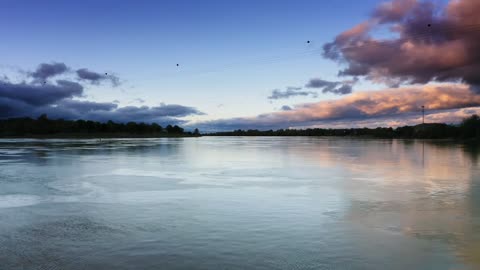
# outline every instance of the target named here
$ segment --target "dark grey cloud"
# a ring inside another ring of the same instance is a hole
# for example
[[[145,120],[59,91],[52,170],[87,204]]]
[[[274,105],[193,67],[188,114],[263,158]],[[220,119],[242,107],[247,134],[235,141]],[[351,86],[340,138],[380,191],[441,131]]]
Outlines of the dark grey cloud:
[[[301,96],[308,96],[317,97],[317,93],[313,91],[300,91],[303,89],[300,87],[288,87],[284,90],[276,89],[272,90],[272,92],[270,96],[268,96],[268,99],[275,99],[273,100],[282,99],[287,99],[292,97]]]
[[[113,87],[114,86],[115,87],[120,85],[120,79],[116,76],[112,74],[104,73],[100,73],[88,70],[87,68],[81,68],[76,71],[77,77],[81,80],[87,81],[92,84],[97,85],[104,81],[110,81]]]
[[[58,63],[55,62],[51,63],[43,63],[39,65],[35,71],[30,73],[30,76],[34,78],[34,79],[43,80],[62,74],[68,71],[68,67],[63,63]]]
[[[201,115],[203,113],[192,107],[173,104],[167,104],[151,107],[144,106],[140,107],[131,106],[119,108],[116,103],[73,100],[68,99],[59,101],[53,104],[37,106],[17,100],[0,97],[0,118],[27,117],[35,118],[42,114],[47,114],[50,119],[68,119],[70,120],[83,119],[105,122],[111,120],[118,122],[155,122],[161,124],[182,124],[186,122],[181,117],[192,115]]]
[[[317,88],[322,89],[322,93],[332,93],[338,95],[342,95],[349,94],[353,92],[352,85],[358,80],[353,80],[340,82],[336,82],[328,81],[316,78],[314,78],[309,81],[305,86],[305,87],[310,88]]]
[[[289,111],[293,109],[291,107],[287,105],[283,105],[281,108],[282,111]]]
[[[305,87],[312,88],[332,88],[336,87],[339,83],[337,82],[333,82],[327,81],[320,79],[311,79],[305,86]]]
[[[126,123],[131,121],[138,122],[145,122],[150,123],[155,122],[161,124],[180,124],[186,122],[180,118],[186,116],[203,114],[195,108],[173,104],[164,104],[152,107],[145,106],[139,107],[131,106],[119,108],[117,104],[108,102],[102,103],[87,101],[66,100],[58,103],[56,106],[47,106],[39,108],[35,108],[34,114],[25,116],[35,117],[45,112],[51,118],[76,119],[85,119],[103,122],[110,120]]]
[[[324,57],[346,64],[345,68],[338,73],[342,76],[361,76],[376,83],[383,83],[396,87],[402,84],[427,83],[432,81],[443,82],[456,82],[460,81],[471,85],[473,89],[480,89],[480,32],[478,27],[480,23],[480,0],[451,0],[446,6],[436,5],[429,1],[395,0],[380,5],[372,14],[370,19],[340,34],[331,42],[324,45]],[[393,38],[388,39],[372,38],[372,33],[379,29],[385,29],[392,33]]]
[[[100,111],[111,111],[118,108],[118,104],[117,104],[113,102],[97,102],[89,101],[69,100],[64,100],[58,105],[61,106],[83,113],[86,113]]]
[[[337,95],[344,95],[352,93],[353,90],[351,85],[347,85],[346,84],[342,85],[338,88],[334,89],[331,91],[330,92]],[[325,90],[321,91],[325,93]]]
[[[31,72],[26,72],[29,76],[33,78],[35,83],[46,83],[46,80],[52,77],[63,74],[69,72],[70,68],[64,63],[56,62],[50,63],[43,63],[39,65],[35,71]],[[91,84],[96,85],[106,81],[110,82],[112,86],[116,87],[121,84],[120,78],[113,74],[105,73],[100,73],[90,70],[86,68],[82,68],[75,71],[78,80],[87,82]]]
[[[82,96],[83,88],[79,83],[63,80],[57,80],[56,84],[47,84],[41,85],[22,82],[17,84],[4,81],[0,82],[0,97],[16,100],[32,105],[37,105],[35,106],[50,104],[63,99]]]
[[[134,106],[130,106],[114,109],[116,110],[104,111],[98,111],[88,114],[90,118],[100,121],[114,120],[120,122],[127,122],[131,121],[142,122],[155,122],[163,124],[171,122],[179,123],[183,122],[180,118],[191,115],[200,115],[205,114],[192,107],[191,107],[174,104],[161,104],[161,105],[152,107],[144,106],[138,107]]]
[[[111,102],[99,102],[80,100],[74,99],[83,96],[84,90],[83,86],[79,83],[66,80],[58,80],[53,83],[49,82],[40,84],[36,81],[14,83],[0,77],[0,118],[25,117],[30,117],[35,118],[42,114],[46,114],[53,119],[83,119],[99,121],[105,121],[112,120],[118,122],[127,122],[131,121],[140,122],[156,122],[160,124],[182,124],[186,122],[182,118],[186,116],[204,114],[195,108],[191,107],[174,104],[163,104],[151,107],[145,106],[138,107],[134,106],[120,107],[115,101]]]
[[[0,119],[3,118],[26,116],[27,114],[32,112],[33,106],[24,102],[20,100],[7,98],[8,97],[1,97],[0,95]]]

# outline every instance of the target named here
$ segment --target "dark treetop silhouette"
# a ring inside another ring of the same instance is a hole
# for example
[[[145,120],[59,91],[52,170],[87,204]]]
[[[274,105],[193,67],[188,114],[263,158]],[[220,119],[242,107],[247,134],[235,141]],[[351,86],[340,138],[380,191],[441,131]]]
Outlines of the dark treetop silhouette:
[[[7,137],[166,137],[201,136],[198,128],[191,132],[187,132],[182,128],[176,125],[167,125],[165,128],[155,123],[150,124],[133,122],[123,123],[117,123],[110,121],[104,123],[86,120],[69,121],[61,119],[55,120],[49,119],[45,114],[36,119],[28,118],[12,118],[0,121],[0,136]],[[420,124],[415,126],[406,126],[394,128],[390,127],[330,129],[317,128],[299,129],[286,129],[259,131],[261,130],[238,130],[205,134],[211,136],[364,136],[384,138],[422,138],[433,139],[454,138],[463,139],[480,138],[480,117],[476,114],[463,120],[459,125],[450,125],[439,123]]]
[[[193,132],[187,132],[182,128],[176,125],[169,125],[163,127],[155,123],[149,124],[141,122],[116,123],[112,121],[104,123],[86,120],[80,120],[72,121],[61,119],[53,120],[48,118],[44,113],[38,119],[26,118],[12,118],[4,120],[0,120],[0,136],[7,137],[170,137],[197,136],[201,135],[197,129]]]
[[[364,136],[384,138],[418,138],[435,139],[456,138],[461,139],[480,138],[480,117],[476,115],[472,115],[462,121],[460,125],[450,125],[439,123],[420,124],[415,126],[406,126],[394,128],[390,127],[364,128],[328,129],[319,128],[299,129],[285,129],[261,131],[257,130],[238,130],[227,132],[217,132],[204,135],[217,136]]]

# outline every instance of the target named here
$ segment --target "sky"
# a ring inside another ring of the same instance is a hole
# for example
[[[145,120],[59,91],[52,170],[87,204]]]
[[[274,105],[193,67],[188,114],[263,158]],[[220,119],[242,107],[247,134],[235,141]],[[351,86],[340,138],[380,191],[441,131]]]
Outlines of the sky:
[[[149,122],[172,124],[209,131],[216,130],[327,127],[396,126],[421,123],[421,105],[426,107],[426,121],[454,123],[479,110],[480,102],[480,16],[480,0],[409,0],[267,1],[195,1],[191,0],[159,1],[52,1],[5,0],[0,2],[0,97],[0,118],[21,117],[37,117],[44,112],[51,118]]]

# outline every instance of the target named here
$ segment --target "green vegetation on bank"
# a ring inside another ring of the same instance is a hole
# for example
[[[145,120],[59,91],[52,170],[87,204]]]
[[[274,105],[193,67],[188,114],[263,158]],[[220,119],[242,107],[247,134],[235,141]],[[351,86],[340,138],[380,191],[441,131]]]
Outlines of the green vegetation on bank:
[[[176,125],[169,125],[163,127],[155,123],[150,124],[130,122],[126,123],[117,123],[110,121],[104,123],[86,120],[78,120],[74,121],[59,119],[55,120],[49,119],[45,114],[36,119],[28,118],[13,118],[0,120],[0,137],[80,137],[94,138],[107,137],[175,137],[200,136],[198,129],[193,132],[187,132],[182,128]]]
[[[312,128],[306,129],[285,129],[261,131],[257,130],[237,130],[229,132],[219,132],[208,134],[210,136],[359,136],[383,138],[412,138],[435,139],[445,139],[449,138],[460,139],[469,139],[480,138],[480,116],[473,115],[465,119],[458,125],[450,125],[438,123],[422,124],[414,126],[406,126],[395,128],[384,128],[380,127],[376,128],[357,128],[335,129]]]

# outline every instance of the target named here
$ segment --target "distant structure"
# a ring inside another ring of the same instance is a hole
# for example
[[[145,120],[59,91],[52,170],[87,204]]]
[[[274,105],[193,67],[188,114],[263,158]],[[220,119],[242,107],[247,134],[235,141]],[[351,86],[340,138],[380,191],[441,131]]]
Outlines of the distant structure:
[[[424,105],[421,106],[422,110],[422,124],[425,124],[424,118],[425,114],[425,109]]]

